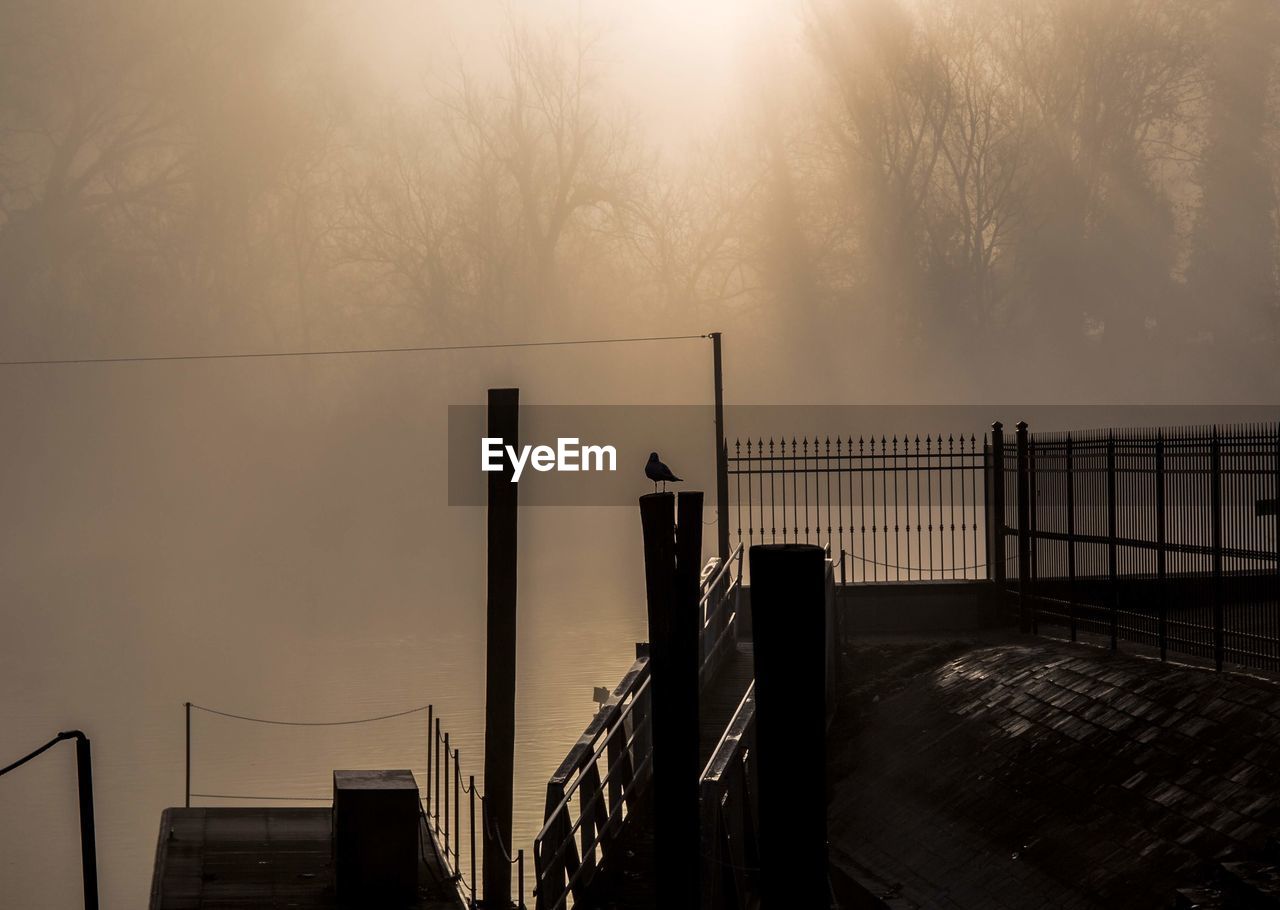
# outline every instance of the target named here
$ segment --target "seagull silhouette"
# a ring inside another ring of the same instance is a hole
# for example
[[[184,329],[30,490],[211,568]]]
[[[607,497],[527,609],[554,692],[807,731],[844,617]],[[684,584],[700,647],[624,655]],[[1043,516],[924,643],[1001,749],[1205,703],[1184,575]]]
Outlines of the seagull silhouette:
[[[657,492],[657,486],[660,481],[663,485],[663,492],[667,482],[682,482],[682,479],[674,475],[670,469],[659,459],[658,453],[652,451],[645,468],[646,477],[655,483],[655,492]]]

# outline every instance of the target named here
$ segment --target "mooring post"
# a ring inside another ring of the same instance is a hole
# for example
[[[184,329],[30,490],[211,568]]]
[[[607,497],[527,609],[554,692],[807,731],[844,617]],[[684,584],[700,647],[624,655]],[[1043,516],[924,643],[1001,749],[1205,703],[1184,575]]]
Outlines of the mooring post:
[[[729,558],[729,528],[728,453],[724,422],[722,351],[722,337],[720,332],[709,333],[713,344],[714,398],[716,443],[716,492],[717,514],[717,554],[723,564]]]
[[[671,493],[648,494],[640,498],[648,607],[653,771],[654,855],[656,903],[660,907],[688,906],[692,895],[698,894],[699,850],[698,608],[698,575],[701,546],[703,494],[694,492],[679,495],[679,528],[675,524],[676,497]]]
[[[761,881],[763,910],[783,910],[790,907],[821,908],[828,906],[825,744],[825,553],[817,545],[756,545],[750,549],[751,609],[754,634],[756,733]]]
[[[512,817],[514,758],[517,612],[516,608],[518,484],[513,483],[510,461],[504,461],[502,469],[488,474],[488,526],[486,700],[484,776],[489,823],[484,825],[484,902],[486,907],[507,908],[511,902],[511,867],[504,853],[504,844],[512,844]],[[488,437],[501,439],[505,445],[518,446],[519,389],[490,389],[488,395]]]

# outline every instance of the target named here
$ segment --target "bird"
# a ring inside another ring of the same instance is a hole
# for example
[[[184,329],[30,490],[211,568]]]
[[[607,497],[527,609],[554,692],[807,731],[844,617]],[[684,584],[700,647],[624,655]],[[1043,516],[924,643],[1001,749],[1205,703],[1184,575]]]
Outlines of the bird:
[[[657,452],[651,452],[645,468],[646,477],[655,483],[655,493],[659,482],[663,483],[663,492],[667,482],[682,482],[682,479],[674,475],[670,468],[661,461]]]

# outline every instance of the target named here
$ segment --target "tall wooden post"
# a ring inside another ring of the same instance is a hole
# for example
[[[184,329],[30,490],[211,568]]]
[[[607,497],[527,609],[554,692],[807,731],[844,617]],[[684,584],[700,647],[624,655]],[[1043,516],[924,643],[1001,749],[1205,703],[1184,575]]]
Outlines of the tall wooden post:
[[[755,687],[760,857],[763,910],[784,910],[788,908],[825,908],[828,904],[826,797],[816,782],[825,781],[825,552],[813,544],[754,545],[750,550],[751,608],[754,633]]]
[[[699,889],[699,823],[698,628],[698,578],[700,565],[703,493],[694,491],[679,494],[679,526],[673,524],[675,497],[672,493],[647,494],[639,499],[644,543],[650,643],[653,777],[655,891],[658,908],[686,906]]]
[[[484,833],[484,902],[487,907],[507,908],[511,901],[511,868],[506,855],[511,851],[514,761],[517,610],[517,528],[518,484],[511,482],[512,468],[508,461],[500,471],[488,474],[488,529],[486,698],[484,780],[486,799]],[[488,397],[488,437],[502,439],[505,445],[518,445],[519,389],[490,389]]]
[[[714,400],[715,415],[716,457],[717,549],[717,554],[722,562],[729,558],[729,515],[728,464],[727,440],[725,436],[723,391],[722,342],[721,332],[710,333],[713,345]]]

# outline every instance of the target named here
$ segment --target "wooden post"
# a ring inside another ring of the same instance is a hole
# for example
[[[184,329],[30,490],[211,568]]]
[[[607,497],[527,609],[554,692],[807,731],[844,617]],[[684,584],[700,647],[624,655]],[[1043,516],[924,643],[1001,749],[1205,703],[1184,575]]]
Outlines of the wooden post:
[[[825,763],[825,553],[816,545],[756,545],[750,549],[751,607],[754,636],[756,731],[762,910],[783,910],[790,907],[825,908],[828,904],[826,827]]]
[[[504,462],[502,470],[488,474],[488,525],[486,699],[484,778],[488,823],[484,825],[484,902],[487,907],[507,908],[511,901],[511,868],[505,853],[511,849],[514,761],[517,608],[517,484],[511,482],[512,470],[509,462]],[[506,445],[518,445],[519,389],[490,389],[488,397],[488,437],[502,439]]]
[[[721,332],[710,333],[713,345],[714,400],[715,416],[716,454],[717,550],[717,554],[722,562],[727,561],[729,554],[729,525],[728,454],[724,423],[722,354],[722,341]]]
[[[644,543],[650,643],[653,779],[655,892],[658,907],[689,906],[690,896],[698,894],[699,844],[698,612],[698,578],[700,565],[703,493],[691,492],[679,495],[679,529],[673,522],[676,499],[672,493],[647,494],[639,499]]]

